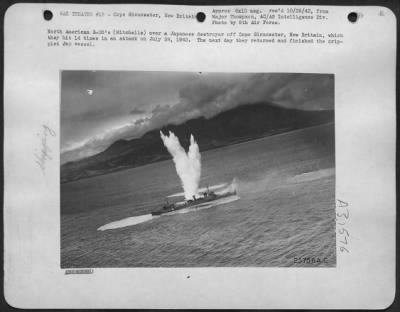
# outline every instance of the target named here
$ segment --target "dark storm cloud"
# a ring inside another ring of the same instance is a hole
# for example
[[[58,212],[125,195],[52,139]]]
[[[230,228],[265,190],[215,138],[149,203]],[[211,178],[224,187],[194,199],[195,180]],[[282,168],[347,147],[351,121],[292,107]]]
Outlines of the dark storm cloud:
[[[179,97],[177,103],[166,109],[162,110],[158,107],[153,111],[154,115],[150,121],[149,128],[159,127],[169,123],[181,123],[190,118],[201,116],[208,118],[212,117],[221,112],[240,105],[259,103],[270,103],[284,107],[305,110],[326,110],[333,109],[333,97],[334,93],[333,82],[333,76],[327,75],[297,74],[246,74],[238,75],[237,79],[215,79],[215,73],[212,79],[195,82],[186,86],[179,91]]]
[[[228,74],[162,73],[158,72],[150,73],[130,73],[96,74],[93,80],[81,77],[91,73],[85,72],[65,85],[63,103],[80,103],[81,107],[66,109],[62,110],[62,120],[65,129],[69,129],[69,134],[87,129],[88,135],[84,144],[76,149],[69,148],[68,157],[62,157],[67,160],[76,158],[80,155],[89,155],[103,150],[116,140],[122,138],[138,137],[150,130],[158,128],[171,123],[178,124],[190,119],[202,116],[209,118],[221,112],[237,106],[258,103],[271,103],[285,107],[306,110],[321,110],[334,109],[334,90],[333,75],[272,73],[268,74]],[[67,135],[62,138],[71,146],[71,138]],[[96,132],[91,131],[93,122],[97,122]],[[146,116],[138,118],[134,115],[147,114]],[[92,95],[88,95],[87,90],[93,90]],[[128,120],[133,117],[137,119]]]
[[[333,77],[322,75],[270,74],[253,74],[238,80],[228,81],[224,80],[196,83],[183,88],[179,93],[179,100],[178,104],[174,106],[170,114],[175,115],[192,110],[197,110],[206,117],[211,117],[225,110],[227,110],[239,105],[252,104],[262,102],[271,103],[286,107],[304,110],[327,109],[333,109]]]

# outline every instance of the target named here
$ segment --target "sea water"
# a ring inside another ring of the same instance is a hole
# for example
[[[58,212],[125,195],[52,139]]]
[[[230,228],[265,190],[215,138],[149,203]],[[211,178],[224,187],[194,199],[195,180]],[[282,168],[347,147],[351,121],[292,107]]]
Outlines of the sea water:
[[[326,258],[328,262],[313,265],[336,266],[335,241],[335,182],[333,125],[326,125],[260,139],[209,151],[202,152],[203,169],[200,183],[202,187],[224,184],[236,177],[239,181],[238,200],[194,211],[153,218],[150,213],[164,204],[168,195],[182,192],[180,183],[171,160],[151,164],[110,174],[77,181],[61,185],[61,264],[62,268],[87,267],[161,267],[254,266],[276,267],[299,266],[293,259],[297,257],[313,257]],[[127,226],[116,226],[113,230],[97,231],[101,227],[123,221],[129,223],[144,219],[148,220]]]

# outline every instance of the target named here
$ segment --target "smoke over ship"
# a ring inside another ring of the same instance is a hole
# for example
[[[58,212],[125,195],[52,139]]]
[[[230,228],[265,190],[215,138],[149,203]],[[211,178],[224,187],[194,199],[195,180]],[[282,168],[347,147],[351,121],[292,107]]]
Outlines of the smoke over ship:
[[[177,210],[204,205],[222,199],[224,199],[237,194],[236,186],[237,184],[235,179],[229,187],[224,191],[219,193],[212,191],[207,187],[204,191],[199,192],[199,186],[201,174],[201,156],[198,144],[195,140],[193,135],[190,136],[190,145],[187,153],[183,147],[182,147],[177,136],[171,131],[166,135],[160,130],[160,135],[164,145],[173,158],[177,174],[179,176],[183,189],[184,201],[181,201],[173,203],[167,203],[160,209],[152,211],[152,215],[159,215],[171,213]]]
[[[181,181],[184,192],[185,199],[189,200],[198,195],[198,190],[201,174],[201,157],[198,145],[192,134],[190,137],[190,145],[187,153],[180,143],[178,138],[171,130],[168,135],[164,135],[160,130],[160,135],[163,142],[169,153],[172,155],[177,173]]]

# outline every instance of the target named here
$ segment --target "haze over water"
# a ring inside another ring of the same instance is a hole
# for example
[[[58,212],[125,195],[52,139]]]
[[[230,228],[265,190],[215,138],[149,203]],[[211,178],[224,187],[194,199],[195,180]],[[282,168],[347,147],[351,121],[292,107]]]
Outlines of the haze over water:
[[[61,218],[61,264],[63,268],[82,267],[197,267],[220,266],[300,266],[294,263],[294,257],[312,257],[328,258],[328,264],[319,264],[326,266],[336,266],[335,241],[335,202],[334,125],[329,124],[208,151],[202,153],[202,168],[201,187],[229,182],[236,176],[239,180],[239,200],[214,207],[188,213],[164,216],[136,225],[103,232],[96,229],[102,225],[126,218],[145,215],[164,204],[167,195],[183,192],[173,162],[169,160],[110,174],[63,184],[61,188],[62,213]]]

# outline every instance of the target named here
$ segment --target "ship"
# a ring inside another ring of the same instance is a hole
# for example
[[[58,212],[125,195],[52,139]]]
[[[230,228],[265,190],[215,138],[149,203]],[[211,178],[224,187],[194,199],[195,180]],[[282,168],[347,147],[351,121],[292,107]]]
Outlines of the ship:
[[[197,197],[195,196],[191,199],[175,203],[168,203],[168,202],[159,209],[151,212],[152,216],[158,216],[180,210],[186,208],[198,206],[202,204],[212,202],[219,199],[229,197],[237,194],[236,190],[226,192],[222,194],[217,194],[212,191],[210,191],[207,186],[207,191],[203,193]]]

